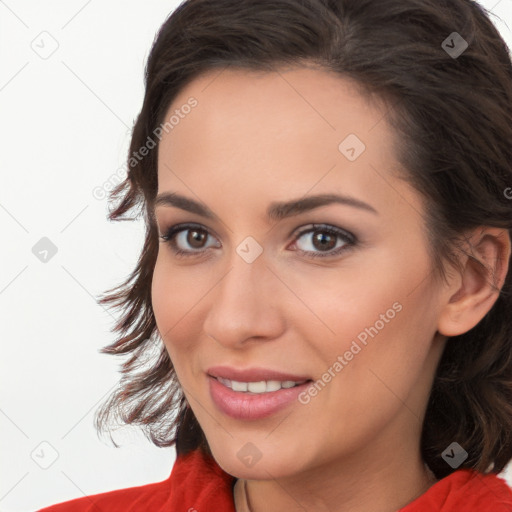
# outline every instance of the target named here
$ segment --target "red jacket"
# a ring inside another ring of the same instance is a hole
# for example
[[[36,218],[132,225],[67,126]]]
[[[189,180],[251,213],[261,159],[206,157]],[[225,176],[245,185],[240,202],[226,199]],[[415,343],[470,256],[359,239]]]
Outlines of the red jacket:
[[[170,475],[165,481],[82,497],[41,509],[37,512],[195,512],[235,512],[233,496],[233,487],[236,479],[222,470],[215,460],[202,454],[198,449],[177,458]],[[397,512],[512,512],[512,491],[504,480],[493,474],[485,475],[466,469],[454,472],[436,483],[421,496]]]

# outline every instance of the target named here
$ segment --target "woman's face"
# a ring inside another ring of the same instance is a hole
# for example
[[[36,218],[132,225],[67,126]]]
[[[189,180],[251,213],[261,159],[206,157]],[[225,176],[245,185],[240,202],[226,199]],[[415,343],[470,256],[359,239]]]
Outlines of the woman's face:
[[[161,199],[155,209],[160,236],[179,224],[183,228],[166,242],[161,239],[152,286],[152,301],[158,329],[171,358],[186,397],[207,438],[217,462],[228,472],[240,478],[264,479],[291,476],[331,463],[382,467],[419,457],[419,441],[424,411],[436,367],[446,339],[437,333],[437,322],[445,291],[433,280],[422,214],[424,206],[418,193],[396,177],[395,139],[385,120],[386,107],[367,102],[347,79],[307,67],[286,70],[262,73],[237,70],[212,71],[194,80],[176,97],[165,118],[175,116],[164,132],[158,150],[158,194],[176,194],[173,201]],[[285,381],[305,381],[309,382],[292,388]],[[338,201],[312,198],[337,195]],[[222,383],[211,375],[236,381]]]

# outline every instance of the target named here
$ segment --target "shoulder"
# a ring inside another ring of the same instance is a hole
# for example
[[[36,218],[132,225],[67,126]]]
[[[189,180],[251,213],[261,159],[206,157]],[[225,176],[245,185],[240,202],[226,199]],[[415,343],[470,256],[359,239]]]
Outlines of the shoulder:
[[[161,482],[111,491],[92,495],[85,496],[42,508],[37,512],[97,512],[100,510],[108,510],[113,512],[122,511],[131,511],[144,510],[147,506],[159,507],[164,504],[169,495],[169,489],[168,480]]]
[[[232,487],[234,483],[234,477],[224,472],[218,465],[212,457],[204,454],[198,449],[183,455],[178,456],[172,469],[170,476],[165,480],[160,482],[81,497],[40,509],[36,512],[96,512],[105,510],[111,512],[136,512],[150,510],[154,512],[164,511],[169,512],[176,510],[200,510],[204,512],[210,510],[224,510],[228,512],[235,512],[233,500]]]
[[[427,492],[399,511],[400,512],[457,512],[461,510],[468,512],[512,512],[512,490],[508,485],[506,481],[494,473],[485,474],[468,469],[463,469],[455,471],[432,486]]]

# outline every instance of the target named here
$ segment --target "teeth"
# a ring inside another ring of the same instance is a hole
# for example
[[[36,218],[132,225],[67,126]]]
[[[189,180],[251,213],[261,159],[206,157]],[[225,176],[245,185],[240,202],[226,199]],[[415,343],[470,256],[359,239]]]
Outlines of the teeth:
[[[266,384],[266,388],[265,390],[269,392],[272,391],[276,391],[282,388],[284,384],[278,381],[267,381]]]
[[[262,393],[266,392],[266,382],[264,381],[261,381],[257,382],[251,382],[247,383],[247,389],[249,392],[256,393]]]
[[[232,389],[237,392],[249,392],[258,394],[275,391],[283,388],[286,389],[301,384],[306,381],[299,382],[291,381],[278,381],[272,380],[268,381],[248,382],[241,382],[218,377],[217,380],[227,387]]]
[[[248,390],[248,384],[243,382],[231,381],[231,386],[234,391],[243,392],[249,391]]]

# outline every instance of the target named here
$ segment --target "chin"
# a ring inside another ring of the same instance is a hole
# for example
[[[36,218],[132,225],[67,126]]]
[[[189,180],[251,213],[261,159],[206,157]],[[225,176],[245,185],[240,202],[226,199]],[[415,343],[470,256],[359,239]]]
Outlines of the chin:
[[[237,478],[259,480],[267,480],[286,477],[296,473],[305,462],[297,459],[297,450],[292,447],[278,447],[267,442],[252,443],[248,440],[244,441],[231,439],[226,445],[222,444],[209,443],[211,451],[218,465],[227,473]]]
[[[262,459],[256,463],[253,467],[248,467],[237,458],[236,454],[231,456],[224,453],[219,457],[215,456],[216,461],[225,472],[239,479],[254,480],[269,480],[277,478],[282,478],[291,475],[297,471],[291,461],[286,462],[282,460],[265,461]]]

